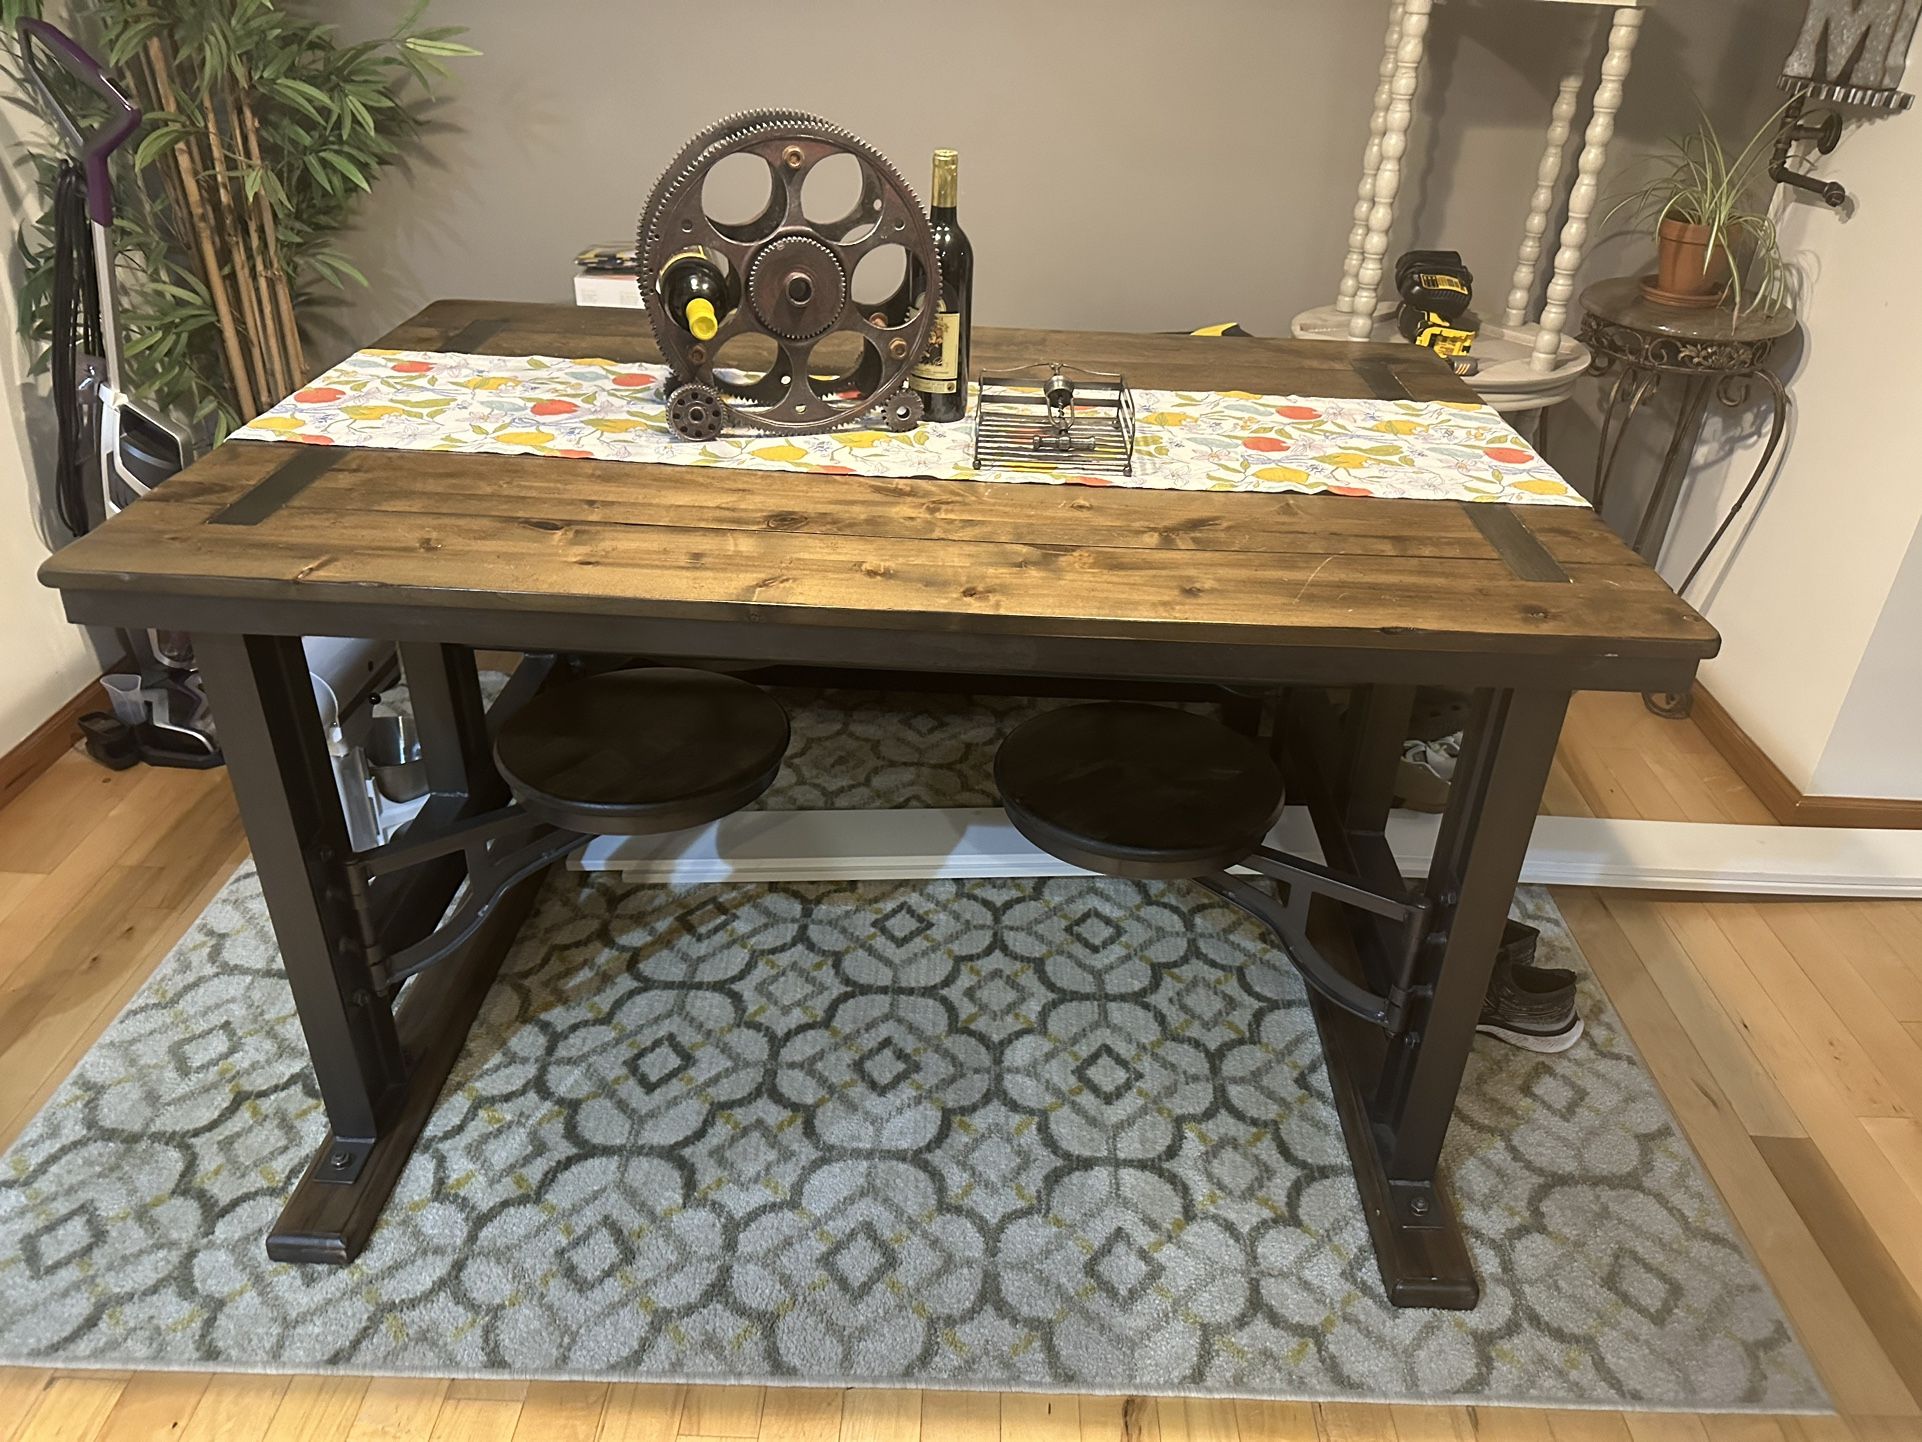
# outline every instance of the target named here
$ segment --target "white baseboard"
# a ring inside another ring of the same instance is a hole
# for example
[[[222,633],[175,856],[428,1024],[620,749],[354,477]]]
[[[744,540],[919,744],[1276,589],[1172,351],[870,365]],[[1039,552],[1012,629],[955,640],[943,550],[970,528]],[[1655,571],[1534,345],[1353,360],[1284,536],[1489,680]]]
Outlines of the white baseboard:
[[[1079,874],[1076,869],[1036,849],[1016,832],[998,808],[877,811],[741,812],[709,826],[664,837],[598,837],[572,863],[576,869],[617,871],[641,880],[676,882],[1032,877]],[[1522,877],[1525,883],[1647,890],[1847,897],[1922,897],[1922,831],[1875,831],[1544,816],[1537,823]],[[1403,872],[1412,877],[1426,873],[1439,818],[1397,811],[1390,820],[1388,839]],[[1269,839],[1278,848],[1313,858],[1320,855],[1305,813],[1291,807]]]

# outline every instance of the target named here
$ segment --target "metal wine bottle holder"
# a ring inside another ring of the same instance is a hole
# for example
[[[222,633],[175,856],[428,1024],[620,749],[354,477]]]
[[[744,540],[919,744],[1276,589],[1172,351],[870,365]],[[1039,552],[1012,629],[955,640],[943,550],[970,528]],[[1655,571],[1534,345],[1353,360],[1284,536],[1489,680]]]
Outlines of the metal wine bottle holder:
[[[936,311],[924,299],[939,294],[939,266],[929,221],[916,195],[887,159],[852,134],[816,116],[784,109],[730,115],[693,137],[660,176],[639,219],[637,243],[642,304],[668,366],[668,421],[675,433],[689,440],[711,440],[733,422],[787,435],[824,432],[859,423],[909,431],[922,421],[922,398],[904,384],[931,339]],[[697,244],[720,259],[732,302],[711,339],[699,341],[669,314],[658,284],[661,267],[678,252]],[[703,200],[706,182],[717,164],[738,154],[759,157],[769,167],[769,197],[756,218],[735,224],[714,219]],[[863,257],[888,245],[904,249],[909,307],[903,316],[854,300],[853,277]],[[832,220],[813,219],[802,207],[806,179],[824,159],[852,155],[860,169],[860,195],[849,212]],[[775,343],[764,370],[730,366],[729,341],[759,336]],[[858,337],[862,358],[852,366],[811,362],[816,347],[840,334]]]

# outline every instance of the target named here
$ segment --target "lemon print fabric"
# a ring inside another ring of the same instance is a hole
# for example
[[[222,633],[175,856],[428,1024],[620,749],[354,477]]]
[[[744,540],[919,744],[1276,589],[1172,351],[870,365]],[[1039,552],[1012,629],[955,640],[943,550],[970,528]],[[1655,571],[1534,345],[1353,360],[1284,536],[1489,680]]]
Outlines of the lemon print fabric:
[[[1587,503],[1491,408],[1473,403],[1396,401],[1139,389],[1132,392],[1137,420],[1134,476],[1082,477],[1071,468],[1015,472],[972,470],[973,420],[898,433],[872,428],[802,436],[774,435],[737,425],[710,442],[683,442],[666,425],[662,366],[598,358],[517,357],[364,349],[234,433],[245,440],[714,466],[838,475],[1220,491],[1280,492],[1580,506]]]

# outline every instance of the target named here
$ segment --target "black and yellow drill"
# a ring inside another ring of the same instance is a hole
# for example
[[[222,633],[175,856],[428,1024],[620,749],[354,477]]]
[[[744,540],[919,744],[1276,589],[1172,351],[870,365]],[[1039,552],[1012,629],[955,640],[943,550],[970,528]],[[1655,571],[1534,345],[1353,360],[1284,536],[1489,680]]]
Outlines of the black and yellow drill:
[[[1410,342],[1430,349],[1451,363],[1460,374],[1472,374],[1475,363],[1469,356],[1480,322],[1471,312],[1473,277],[1457,251],[1417,250],[1403,254],[1396,266],[1397,287],[1402,301],[1397,315],[1400,334]]]

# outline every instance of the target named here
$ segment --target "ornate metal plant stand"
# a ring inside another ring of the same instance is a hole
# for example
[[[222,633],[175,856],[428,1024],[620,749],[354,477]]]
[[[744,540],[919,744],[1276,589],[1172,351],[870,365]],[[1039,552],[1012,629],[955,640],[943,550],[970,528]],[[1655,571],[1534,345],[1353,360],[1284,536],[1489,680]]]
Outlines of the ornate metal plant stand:
[[[1785,430],[1790,400],[1783,382],[1767,365],[1775,344],[1796,326],[1792,313],[1732,315],[1726,307],[1688,311],[1647,301],[1635,276],[1590,285],[1580,297],[1585,316],[1579,338],[1593,353],[1593,375],[1613,379],[1601,420],[1592,500],[1598,511],[1603,506],[1624,438],[1637,413],[1671,381],[1681,387],[1675,427],[1654,484],[1636,522],[1632,542],[1637,553],[1653,563],[1667,533],[1710,401],[1734,408],[1746,405],[1753,385],[1759,383],[1772,400],[1768,440],[1746,484],[1676,589],[1684,595],[1771,470]],[[1657,713],[1680,717],[1691,709],[1689,695],[1644,697]]]

